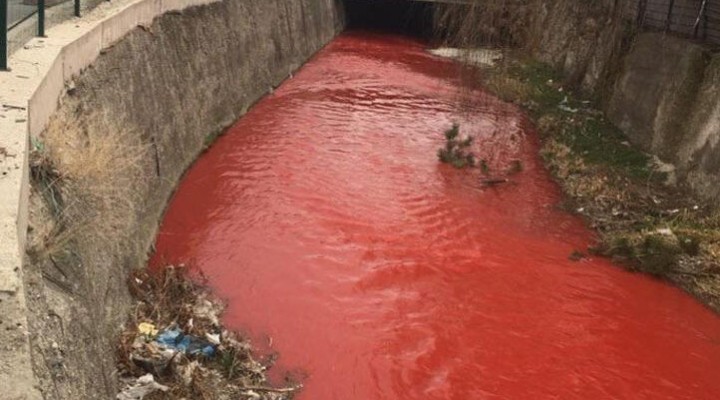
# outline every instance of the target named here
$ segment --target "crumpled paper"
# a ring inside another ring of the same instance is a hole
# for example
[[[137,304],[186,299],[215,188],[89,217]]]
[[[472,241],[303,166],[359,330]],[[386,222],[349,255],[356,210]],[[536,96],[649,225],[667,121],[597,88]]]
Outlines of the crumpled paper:
[[[157,390],[165,392],[169,390],[169,387],[160,384],[155,381],[152,374],[147,374],[137,379],[134,384],[129,386],[116,396],[116,400],[142,400],[144,397]]]

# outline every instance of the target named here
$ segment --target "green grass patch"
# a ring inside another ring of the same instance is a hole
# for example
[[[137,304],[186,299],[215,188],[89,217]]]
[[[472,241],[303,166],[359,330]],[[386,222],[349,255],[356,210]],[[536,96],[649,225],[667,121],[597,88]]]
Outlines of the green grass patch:
[[[632,147],[624,134],[606,120],[602,119],[588,118],[575,125],[569,125],[564,129],[560,138],[566,144],[587,163],[606,166],[613,170],[626,173],[630,177],[645,180],[650,179],[654,176],[658,178],[662,178],[659,173],[653,171],[651,167],[651,158],[646,154]]]
[[[561,75],[550,66],[534,61],[525,61],[518,63],[512,63],[488,74],[488,87],[504,100],[514,102],[526,108],[533,119],[538,122],[538,129],[543,136],[553,136],[572,149],[574,153],[586,163],[603,166],[615,172],[623,173],[634,179],[665,179],[663,175],[653,171],[651,157],[630,145],[628,137],[604,117],[593,100],[581,96],[563,87]]]

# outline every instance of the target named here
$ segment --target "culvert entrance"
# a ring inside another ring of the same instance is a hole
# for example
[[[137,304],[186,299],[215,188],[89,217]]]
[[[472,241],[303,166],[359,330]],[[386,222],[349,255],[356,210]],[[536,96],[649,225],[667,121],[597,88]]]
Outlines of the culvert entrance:
[[[379,1],[375,0],[345,0],[346,15],[349,29],[355,29],[370,30],[382,32],[400,33],[428,39],[432,36],[433,14],[435,3],[424,1],[390,0]]]

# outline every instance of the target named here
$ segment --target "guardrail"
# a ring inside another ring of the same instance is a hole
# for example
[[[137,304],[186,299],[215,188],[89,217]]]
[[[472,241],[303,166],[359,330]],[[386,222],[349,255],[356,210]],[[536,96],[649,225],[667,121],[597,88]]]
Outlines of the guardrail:
[[[37,16],[37,36],[45,37],[46,20],[45,16],[46,10],[52,7],[72,1],[74,10],[73,16],[79,17],[81,13],[81,0],[0,0],[0,70],[7,70],[7,61],[9,48],[8,41],[8,32],[15,27],[34,16]]]
[[[720,0],[638,0],[634,11],[638,27],[655,30],[659,30],[704,42],[713,45],[720,45]]]
[[[0,70],[7,70],[8,42],[8,0],[0,0]]]

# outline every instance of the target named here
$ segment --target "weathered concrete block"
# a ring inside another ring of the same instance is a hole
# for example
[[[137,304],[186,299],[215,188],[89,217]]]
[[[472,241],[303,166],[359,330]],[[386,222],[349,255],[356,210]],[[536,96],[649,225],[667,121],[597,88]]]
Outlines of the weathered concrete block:
[[[64,80],[68,80],[77,75],[88,66],[96,59],[102,48],[102,26],[98,25],[87,33],[67,45],[62,49],[63,71]]]
[[[63,64],[62,58],[54,55],[52,63],[47,72],[28,103],[28,131],[31,137],[39,135],[45,127],[51,115],[56,111],[60,95],[64,89]],[[54,52],[56,50],[48,50]]]
[[[138,25],[138,16],[136,4],[132,4],[119,12],[112,19],[106,19],[102,24],[102,47],[105,48],[109,47],[119,40]]]
[[[625,59],[622,71],[616,84],[608,105],[608,115],[611,121],[621,128],[633,142],[644,150],[657,155],[666,162],[677,163],[685,126],[702,79],[706,56],[703,47],[684,40],[657,33],[645,33],[638,36],[630,52]]]
[[[205,146],[206,140],[233,122],[248,108],[335,36],[341,27],[333,0],[263,1],[223,1],[160,15],[161,10],[201,4],[209,0],[140,0],[136,3],[116,6],[116,13],[96,21],[97,26],[81,26],[82,36],[71,37],[75,29],[68,30],[66,43],[53,40],[52,45],[62,57],[50,68],[30,102],[30,134],[39,135],[49,154],[68,154],[67,149],[88,149],[91,143],[112,143],[111,154],[103,153],[106,161],[121,159],[129,151],[140,149],[131,169],[122,171],[124,177],[132,177],[132,184],[116,179],[105,179],[89,186],[112,185],[118,190],[132,186],[133,193],[127,200],[133,202],[117,220],[128,221],[122,228],[96,235],[113,241],[74,238],[65,260],[56,261],[72,276],[73,289],[68,293],[45,289],[41,272],[50,267],[45,259],[33,259],[26,269],[40,283],[28,289],[35,310],[27,315],[30,325],[45,335],[31,339],[36,356],[51,337],[65,353],[63,364],[72,377],[61,382],[41,382],[48,391],[58,391],[57,398],[111,398],[115,395],[113,349],[116,330],[126,320],[130,299],[125,281],[129,268],[143,266],[167,200],[183,173]],[[61,333],[46,317],[49,308],[63,320],[66,331]],[[76,90],[64,97],[58,110],[58,99],[63,93],[65,79],[71,77],[75,80]],[[31,226],[43,226],[42,207],[31,208]],[[89,206],[78,214],[108,215]],[[63,165],[63,155],[52,159],[59,168]],[[101,221],[93,224],[102,230],[112,228]],[[41,371],[47,367],[37,362],[35,367]],[[62,199],[73,202],[72,193]],[[72,221],[82,220],[77,213]]]
[[[136,21],[138,25],[150,25],[155,17],[161,14],[161,0],[144,0],[146,1],[139,2],[130,7],[133,8],[136,15]]]
[[[706,68],[703,81],[693,106],[686,126],[685,133],[679,152],[681,166],[687,171],[687,179],[695,189],[704,196],[714,198],[720,198],[720,54],[715,54]]]
[[[188,7],[201,5],[208,4],[216,2],[221,0],[161,0],[161,11],[164,13],[168,11],[180,10]]]

